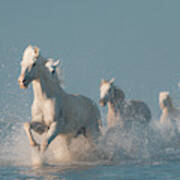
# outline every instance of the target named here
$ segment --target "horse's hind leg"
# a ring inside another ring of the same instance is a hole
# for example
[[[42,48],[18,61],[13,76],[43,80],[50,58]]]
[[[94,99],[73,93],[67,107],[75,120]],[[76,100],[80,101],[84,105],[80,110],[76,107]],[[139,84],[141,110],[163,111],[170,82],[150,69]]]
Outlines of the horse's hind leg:
[[[35,140],[32,134],[31,129],[31,123],[26,122],[25,124],[24,122],[24,128],[30,142],[30,145],[33,147],[37,146],[39,150],[39,145]]]

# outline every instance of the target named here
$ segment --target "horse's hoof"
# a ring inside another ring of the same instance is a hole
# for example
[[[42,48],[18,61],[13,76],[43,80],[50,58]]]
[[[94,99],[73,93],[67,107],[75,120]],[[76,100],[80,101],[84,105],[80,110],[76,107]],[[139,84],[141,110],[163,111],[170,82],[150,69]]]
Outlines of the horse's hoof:
[[[40,150],[40,144],[39,144],[35,142],[31,142],[30,144],[32,148],[33,147],[36,148],[39,152]]]
[[[35,147],[38,152],[40,152],[40,145],[38,143]]]
[[[30,141],[30,146],[34,147],[38,144],[32,141],[31,143]]]
[[[48,144],[48,142],[44,141],[41,145],[41,149],[40,147],[41,153],[43,153],[47,150]]]

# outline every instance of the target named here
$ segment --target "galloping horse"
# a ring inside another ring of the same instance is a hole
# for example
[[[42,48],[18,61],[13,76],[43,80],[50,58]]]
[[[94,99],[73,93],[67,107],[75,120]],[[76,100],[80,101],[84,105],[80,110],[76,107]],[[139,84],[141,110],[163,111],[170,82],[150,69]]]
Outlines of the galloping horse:
[[[137,121],[141,123],[146,123],[150,121],[151,117],[151,113],[149,108],[144,102],[137,100],[132,100],[126,101],[124,92],[116,86],[114,84],[114,79],[109,80],[111,81],[102,80],[101,82],[100,89],[100,100],[99,102],[101,106],[105,106],[107,103],[108,107],[108,111],[107,118],[108,127],[110,127],[118,124],[120,127],[125,128],[130,128],[132,124],[133,121]]]
[[[18,79],[19,84],[21,89],[26,89],[32,81],[34,96],[34,100],[32,106],[32,121],[24,123],[24,128],[30,141],[30,145],[38,148],[43,153],[48,147],[50,143],[54,140],[57,135],[64,135],[67,139],[67,144],[74,137],[79,136],[77,135],[82,134],[91,142],[100,134],[99,125],[101,121],[100,118],[100,114],[99,110],[94,102],[88,98],[81,95],[75,95],[67,94],[63,89],[55,71],[58,64],[58,62],[53,62],[51,59],[49,60],[42,57],[39,52],[39,48],[30,46],[25,49],[23,56],[21,64],[21,73]],[[32,130],[40,134],[47,133],[47,137],[41,144],[41,145],[37,143],[32,134]]]
[[[160,123],[163,124],[167,122],[169,120],[174,123],[178,123],[176,122],[180,121],[180,109],[175,107],[173,104],[172,99],[169,94],[169,92],[163,91],[165,92],[160,92],[159,95],[159,104],[162,111],[162,113],[160,119]]]

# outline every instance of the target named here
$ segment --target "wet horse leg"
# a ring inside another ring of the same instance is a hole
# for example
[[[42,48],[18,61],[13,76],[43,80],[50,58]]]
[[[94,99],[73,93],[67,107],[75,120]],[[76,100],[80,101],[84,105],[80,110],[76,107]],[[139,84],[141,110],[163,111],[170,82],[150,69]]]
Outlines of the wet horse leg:
[[[47,137],[43,142],[41,145],[41,152],[43,152],[47,149],[49,145],[55,138],[58,134],[57,126],[57,122],[53,122],[53,124],[52,122],[47,132]]]
[[[31,129],[31,123],[26,122],[25,124],[24,122],[24,128],[30,142],[30,145],[33,147],[38,147],[39,150],[40,145],[36,142],[32,134]]]

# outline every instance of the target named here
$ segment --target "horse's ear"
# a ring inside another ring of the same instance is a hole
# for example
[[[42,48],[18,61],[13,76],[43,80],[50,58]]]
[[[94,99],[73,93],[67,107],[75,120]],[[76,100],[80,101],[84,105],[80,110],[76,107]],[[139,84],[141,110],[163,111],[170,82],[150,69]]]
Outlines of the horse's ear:
[[[53,64],[54,68],[55,67],[59,66],[61,62],[59,61],[61,60],[56,60]]]
[[[36,59],[39,55],[40,50],[39,49],[36,45],[34,48],[34,52],[36,57]]]
[[[114,84],[115,78],[112,78],[110,81],[111,85],[113,82]]]
[[[27,48],[33,48],[32,45],[29,44]]]
[[[105,81],[105,79],[102,79],[100,83],[102,85]]]

